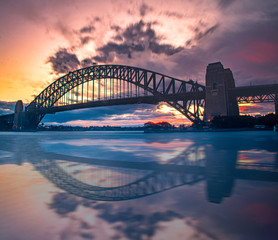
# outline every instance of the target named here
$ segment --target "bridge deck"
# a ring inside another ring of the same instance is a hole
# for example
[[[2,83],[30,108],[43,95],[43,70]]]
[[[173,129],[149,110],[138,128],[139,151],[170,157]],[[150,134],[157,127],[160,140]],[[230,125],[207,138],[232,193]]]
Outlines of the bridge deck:
[[[250,86],[238,87],[231,89],[228,90],[230,95],[237,97],[250,96],[266,95],[271,94],[278,94],[278,84],[271,84],[269,85],[262,85]]]
[[[44,114],[49,113],[53,113],[65,111],[78,109],[89,108],[104,106],[120,105],[131,104],[138,104],[142,103],[151,104],[157,104],[158,102],[165,101],[183,101],[200,100],[205,98],[205,92],[194,92],[196,93],[190,92],[186,93],[174,94],[165,95],[145,96],[144,96],[128,98],[110,99],[93,101],[87,102],[68,105],[62,106],[54,106],[49,108],[39,109],[39,113],[43,113]]]

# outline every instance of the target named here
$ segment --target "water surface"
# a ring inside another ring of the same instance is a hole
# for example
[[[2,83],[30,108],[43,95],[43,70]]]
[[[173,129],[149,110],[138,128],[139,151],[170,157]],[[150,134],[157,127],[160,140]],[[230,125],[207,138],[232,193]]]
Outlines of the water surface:
[[[0,240],[21,239],[25,240],[40,239],[44,240],[77,239],[277,239],[278,207],[278,134],[266,131],[260,132],[202,133],[161,133],[145,134],[141,132],[70,132],[0,133]]]

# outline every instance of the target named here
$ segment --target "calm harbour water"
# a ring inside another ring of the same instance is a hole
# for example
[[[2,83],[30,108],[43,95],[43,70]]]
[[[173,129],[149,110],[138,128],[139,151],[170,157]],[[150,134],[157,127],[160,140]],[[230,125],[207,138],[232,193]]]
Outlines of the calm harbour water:
[[[21,240],[116,239],[255,239],[278,239],[278,133],[265,131],[259,132],[192,133],[161,133],[145,134],[141,132],[52,132],[16,133],[0,132],[0,240]]]

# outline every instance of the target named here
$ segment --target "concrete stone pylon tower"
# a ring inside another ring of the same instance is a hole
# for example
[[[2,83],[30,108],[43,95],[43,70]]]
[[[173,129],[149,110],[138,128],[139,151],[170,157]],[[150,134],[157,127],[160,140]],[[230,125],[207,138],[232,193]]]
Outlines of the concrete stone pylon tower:
[[[238,104],[236,98],[228,95],[228,89],[235,88],[235,83],[231,69],[224,69],[223,65],[219,61],[214,63],[210,63],[207,67],[206,76],[206,86],[205,109],[205,120],[207,121],[211,120],[216,116],[235,116],[239,115],[239,111]]]
[[[15,109],[14,122],[13,129],[17,131],[20,130],[22,130],[23,122],[23,104],[22,100],[19,100],[16,102]]]

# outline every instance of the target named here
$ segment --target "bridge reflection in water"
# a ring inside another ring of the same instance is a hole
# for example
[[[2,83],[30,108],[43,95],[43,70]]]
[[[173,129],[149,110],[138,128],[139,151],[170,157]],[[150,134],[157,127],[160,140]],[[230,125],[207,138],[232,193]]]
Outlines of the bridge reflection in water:
[[[46,150],[45,142],[53,141],[53,136],[47,135],[43,136],[37,135],[8,136],[1,145],[0,150],[14,152],[18,165],[27,160],[32,163],[36,170],[56,186],[67,192],[87,199],[103,201],[118,201],[139,198],[155,194],[181,186],[196,184],[205,180],[207,200],[214,203],[221,203],[223,198],[232,196],[235,179],[278,182],[278,157],[277,148],[278,138],[272,133],[259,138],[253,134],[240,136],[231,134],[232,138],[222,135],[202,135],[202,139],[198,139],[199,135],[194,136],[189,143],[185,145],[183,150],[179,149],[179,153],[163,162],[156,160],[150,161],[138,161],[131,152],[112,160],[95,158],[95,151],[103,151],[92,147],[90,152],[86,152],[86,156],[76,156],[64,154],[57,151],[51,152]],[[251,150],[259,152],[266,151],[270,153],[271,158],[266,160],[244,158],[244,154]],[[54,144],[69,143],[74,139],[69,133],[61,136],[57,135]],[[99,141],[101,137],[86,135],[84,141]],[[162,137],[151,139],[146,144],[163,142]],[[2,163],[10,160],[2,158]],[[75,135],[76,139],[81,136]]]

